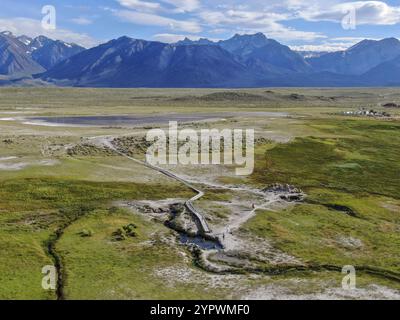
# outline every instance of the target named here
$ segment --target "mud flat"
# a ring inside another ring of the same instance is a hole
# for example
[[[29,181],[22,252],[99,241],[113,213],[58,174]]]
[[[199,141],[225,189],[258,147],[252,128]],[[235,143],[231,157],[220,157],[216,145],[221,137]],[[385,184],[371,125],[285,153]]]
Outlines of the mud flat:
[[[4,249],[0,257],[0,299],[176,299],[400,299],[400,222],[398,213],[400,209],[400,134],[400,124],[397,118],[389,120],[337,116],[344,110],[355,110],[364,105],[384,112],[383,102],[400,102],[399,90],[391,89],[272,89],[245,90],[217,93],[210,90],[177,90],[45,89],[11,89],[1,88],[0,187],[0,241]],[[255,137],[255,173],[245,178],[236,176],[234,166],[161,166],[162,170],[170,172],[168,176],[143,165],[147,130],[156,127],[166,127],[170,120],[180,121],[181,127],[195,129],[254,129]],[[41,287],[43,265],[54,265],[65,275],[57,292],[44,292]],[[194,201],[193,205],[204,217],[212,232],[203,236],[185,203],[197,194],[188,184],[204,192],[204,196]],[[342,267],[353,264],[357,272],[357,291],[342,291]],[[116,241],[114,234],[128,226],[135,226],[135,234]],[[102,143],[108,141],[137,161],[115,153]],[[394,108],[389,113],[398,116],[400,111]],[[302,189],[307,198],[298,195]]]
[[[68,117],[64,116],[56,117],[35,117],[25,118],[24,124],[50,126],[132,126],[139,126],[149,124],[162,124],[167,123],[170,121],[175,121],[183,123],[205,121],[218,120],[222,118],[247,117],[286,117],[287,113],[273,112],[230,112],[222,113],[208,113],[176,114],[146,115],[129,115],[107,116],[78,116]],[[4,119],[5,122],[8,119]]]

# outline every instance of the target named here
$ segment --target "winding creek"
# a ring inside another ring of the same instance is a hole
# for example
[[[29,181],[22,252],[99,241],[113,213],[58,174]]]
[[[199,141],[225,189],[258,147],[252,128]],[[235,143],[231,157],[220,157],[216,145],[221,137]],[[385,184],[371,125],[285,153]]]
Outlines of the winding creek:
[[[313,271],[318,272],[329,271],[338,272],[342,272],[342,266],[334,265],[328,265],[313,263],[302,263],[297,265],[289,264],[283,264],[264,266],[243,266],[239,269],[235,268],[219,268],[211,261],[209,261],[209,254],[213,252],[223,252],[227,250],[235,249],[235,242],[228,238],[232,237],[232,232],[228,232],[224,238],[216,235],[219,230],[212,231],[207,224],[202,224],[201,220],[206,223],[205,219],[201,213],[197,211],[193,204],[194,201],[198,200],[204,196],[204,192],[193,186],[191,182],[168,171],[154,166],[129,156],[118,150],[115,147],[110,141],[111,137],[95,137],[91,139],[95,145],[99,145],[110,149],[120,155],[146,167],[159,172],[182,183],[197,193],[197,195],[185,202],[186,209],[199,221],[199,226],[203,225],[202,235],[190,236],[183,232],[178,232],[179,238],[179,242],[192,248],[191,250],[195,265],[204,270],[216,274],[262,274],[266,275],[295,274]],[[62,237],[64,229],[76,220],[71,220],[65,225],[57,230],[47,243],[49,255],[53,258],[57,271],[58,277],[56,295],[58,300],[62,300],[66,299],[64,291],[65,281],[65,266],[56,249],[56,243]],[[354,266],[359,271],[385,279],[395,281],[400,283],[400,274],[392,271],[369,266]],[[233,228],[237,228],[245,221],[254,215],[258,208],[255,208],[244,215],[237,223],[231,224]],[[256,189],[254,192],[259,193]]]

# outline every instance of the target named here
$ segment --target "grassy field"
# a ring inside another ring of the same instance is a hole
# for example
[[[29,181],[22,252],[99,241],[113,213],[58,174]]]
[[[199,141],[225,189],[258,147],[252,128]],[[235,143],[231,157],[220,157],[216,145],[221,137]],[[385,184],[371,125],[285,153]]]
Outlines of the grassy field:
[[[256,147],[256,169],[250,177],[240,178],[225,173],[226,168],[210,171],[183,170],[181,174],[213,175],[213,180],[225,184],[238,184],[260,189],[275,183],[287,183],[302,189],[307,195],[306,201],[276,211],[258,210],[256,216],[241,227],[243,233],[272,243],[275,248],[305,263],[341,266],[345,265],[366,266],[400,275],[400,109],[386,110],[395,116],[389,120],[359,117],[345,117],[340,113],[364,106],[382,111],[381,103],[400,102],[400,95],[396,89],[260,89],[235,91],[219,90],[185,90],[31,89],[0,88],[0,247],[0,299],[210,299],[251,297],[263,288],[279,291],[283,286],[294,295],[312,298],[327,285],[340,286],[342,274],[335,272],[303,272],[272,276],[244,274],[238,275],[213,275],[198,267],[186,247],[176,243],[177,234],[160,222],[118,207],[116,202],[127,200],[155,200],[171,198],[190,198],[194,193],[183,185],[119,156],[103,154],[71,155],[64,151],[90,137],[101,136],[144,135],[145,128],[120,126],[86,127],[49,127],[23,123],[31,116],[95,115],[124,115],[237,111],[274,111],[287,113],[287,117],[247,117],[198,125],[203,126],[255,128],[257,137],[264,137],[266,141]],[[210,208],[218,221],[229,218],[228,204],[232,197],[231,193],[211,189],[201,203]],[[42,266],[54,264],[59,258],[63,279],[61,292],[46,291],[41,288]],[[362,287],[377,284],[399,290],[398,281],[363,273],[358,276]],[[115,240],[115,232],[128,225],[135,225],[135,235],[122,241]]]
[[[252,179],[257,183],[263,185],[277,182],[293,184],[303,189],[308,195],[306,202],[281,212],[263,212],[247,224],[246,229],[263,237],[272,238],[281,249],[312,262],[341,265],[350,264],[374,266],[398,272],[400,259],[399,211],[400,207],[400,180],[399,123],[373,120],[307,119],[308,126],[319,129],[321,135],[297,138],[290,143],[277,145],[263,154],[259,155],[258,165]]]

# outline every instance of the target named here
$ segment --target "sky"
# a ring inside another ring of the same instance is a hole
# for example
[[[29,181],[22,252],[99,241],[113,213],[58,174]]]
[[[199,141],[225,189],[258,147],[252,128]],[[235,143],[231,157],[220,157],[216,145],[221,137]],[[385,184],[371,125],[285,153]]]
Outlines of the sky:
[[[389,37],[400,38],[400,0],[372,1],[314,0],[249,0],[245,1],[231,0],[164,0],[160,1],[146,0],[69,0],[48,1],[30,0],[1,0],[0,31],[10,31],[17,35],[25,34],[32,37],[42,34],[52,38],[80,44],[88,48],[121,36],[164,42],[175,42],[187,37],[193,40],[204,38],[215,40],[227,39],[236,34],[249,34],[260,32],[297,50],[326,51],[343,50],[364,39],[381,39]],[[45,5],[55,6],[55,29],[43,28],[42,21],[46,14],[42,10]]]

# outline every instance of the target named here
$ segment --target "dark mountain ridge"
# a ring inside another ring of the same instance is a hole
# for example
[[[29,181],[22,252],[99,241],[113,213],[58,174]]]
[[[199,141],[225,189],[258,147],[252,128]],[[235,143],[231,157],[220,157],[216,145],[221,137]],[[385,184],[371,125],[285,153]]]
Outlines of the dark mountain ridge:
[[[325,54],[321,56],[308,59],[305,60],[308,61],[315,71],[326,71],[339,74],[352,75],[362,75],[378,65],[394,59],[400,55],[400,40],[393,38],[389,38],[378,41],[370,40],[364,40],[345,51],[342,51]]]
[[[39,64],[33,60],[29,54],[29,47],[22,42],[16,38],[10,33],[4,32],[0,34],[0,75],[10,75],[29,74],[43,72],[44,68]]]
[[[2,35],[10,44],[5,48],[13,48],[13,55],[9,62],[4,58],[0,64],[0,71],[11,74],[21,70],[25,72],[37,73],[34,77],[58,85],[93,87],[250,87],[273,86],[342,86],[400,86],[400,75],[398,68],[400,57],[400,41],[394,38],[383,39],[379,41],[365,40],[344,51],[318,54],[301,54],[261,33],[250,35],[236,35],[229,39],[216,42],[205,39],[194,41],[186,39],[173,44],[135,39],[124,36],[87,50],[81,47],[41,36],[34,39],[22,36],[17,38],[9,34]],[[11,49],[3,49],[4,57],[10,56]]]
[[[24,35],[16,37],[10,32],[5,31],[5,32],[0,33],[0,74],[5,75],[28,75],[42,72],[49,69],[59,62],[76,54],[86,49],[73,43],[67,43],[62,41],[50,39],[44,36],[39,36],[33,39]]]

